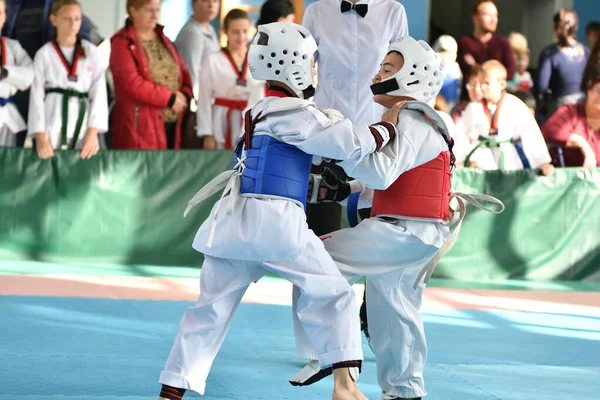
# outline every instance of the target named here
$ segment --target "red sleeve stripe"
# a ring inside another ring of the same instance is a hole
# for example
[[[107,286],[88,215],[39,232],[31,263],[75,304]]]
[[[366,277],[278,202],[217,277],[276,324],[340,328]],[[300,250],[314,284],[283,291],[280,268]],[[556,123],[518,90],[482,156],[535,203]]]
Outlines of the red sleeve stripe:
[[[373,136],[376,142],[376,147],[375,151],[379,151],[381,148],[383,144],[383,139],[381,135],[377,129],[372,126],[369,127],[371,133]]]

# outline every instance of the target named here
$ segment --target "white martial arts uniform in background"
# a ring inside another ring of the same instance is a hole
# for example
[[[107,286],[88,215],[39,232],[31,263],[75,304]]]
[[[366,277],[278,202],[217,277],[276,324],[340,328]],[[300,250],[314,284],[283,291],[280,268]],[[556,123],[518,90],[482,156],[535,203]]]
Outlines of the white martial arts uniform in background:
[[[469,152],[473,151],[469,161],[476,163],[478,168],[489,170],[503,169],[508,170],[524,169],[524,161],[529,164],[529,168],[535,169],[551,162],[551,158],[545,141],[538,125],[529,108],[516,96],[506,93],[495,110],[487,111],[484,102],[471,102],[467,107],[456,127],[458,134],[468,135],[473,141]],[[500,147],[486,147],[478,138],[480,137],[492,139],[498,142]],[[498,133],[490,137],[490,130]]]
[[[390,44],[399,38],[409,34],[406,12],[402,3],[392,0],[359,0],[354,5],[361,7],[366,5],[369,9],[363,18],[354,9],[341,13],[341,0],[319,0],[308,6],[303,15],[302,24],[312,33],[319,48],[315,58],[318,63],[318,83],[314,99],[319,108],[331,108],[340,111],[342,115],[356,124],[369,124],[379,121],[385,109],[373,101],[369,83],[379,69],[379,63],[384,57]]]
[[[302,291],[297,308],[298,318],[315,348],[319,364],[326,366],[344,361],[361,362],[362,353],[357,306],[353,290],[326,251],[320,239],[307,227],[304,209],[312,154],[339,160],[353,159],[356,163],[369,154],[382,148],[396,132],[390,123],[354,127],[348,119],[333,122],[311,102],[272,88],[266,98],[245,114],[246,125],[252,136],[241,141],[235,169],[223,173],[205,187],[191,200],[188,209],[226,186],[222,200],[216,203],[209,218],[199,228],[192,247],[205,255],[200,282],[200,296],[195,306],[188,308],[181,321],[179,332],[159,381],[164,385],[204,393],[207,377],[213,361],[224,339],[235,311],[249,285],[271,271],[297,285]],[[312,81],[310,62],[316,46],[308,31],[297,24],[274,23],[260,26],[258,30],[269,37],[268,46],[252,45],[248,57],[252,73],[258,79],[273,80],[288,76],[296,77],[290,84],[296,96],[307,97]],[[284,62],[277,77],[266,65],[264,54],[276,53],[279,57],[284,49]]]
[[[53,149],[66,148],[62,136],[63,126],[66,126],[66,138],[70,148],[81,149],[84,137],[88,128],[96,128],[99,134],[104,133],[108,130],[108,109],[105,74],[105,69],[99,57],[97,47],[87,40],[81,40],[86,56],[81,58],[76,51],[76,46],[70,47],[61,47],[53,41],[49,42],[39,49],[34,58],[34,68],[35,74],[30,93],[28,124],[28,135],[33,136],[37,133],[45,132],[51,144]],[[78,136],[77,143],[72,143],[74,136]],[[80,116],[81,108],[85,106],[85,112]],[[68,102],[63,103],[64,96],[68,96]],[[81,124],[80,129],[76,132],[77,123]],[[63,116],[65,111],[67,115],[66,121]]]
[[[34,74],[32,61],[28,54],[22,47],[18,41],[0,36],[1,56],[0,63],[7,72],[6,78],[0,80],[0,147],[14,147],[16,144],[16,134],[27,129],[27,126],[13,101],[13,97],[17,91],[23,91],[28,89],[32,82]]]
[[[198,100],[197,121],[197,136],[201,137],[209,135],[214,136],[218,149],[230,149],[242,132],[242,113],[247,107],[251,107],[264,97],[266,88],[265,82],[256,80],[248,72],[247,60],[240,71],[226,49],[221,49],[221,51],[208,55],[205,60],[201,75]]]

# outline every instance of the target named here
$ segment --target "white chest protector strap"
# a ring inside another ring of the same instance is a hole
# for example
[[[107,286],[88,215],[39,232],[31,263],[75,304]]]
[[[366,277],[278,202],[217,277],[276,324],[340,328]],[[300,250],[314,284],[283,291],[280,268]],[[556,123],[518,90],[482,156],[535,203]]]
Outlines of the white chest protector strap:
[[[468,194],[456,192],[451,195],[450,200],[456,199],[459,206],[459,211],[455,213],[453,220],[450,223],[451,226],[456,225],[454,229],[442,247],[438,250],[434,256],[421,270],[413,286],[416,291],[420,282],[424,277],[424,283],[428,283],[438,262],[446,253],[452,249],[459,236],[463,220],[466,214],[466,206],[465,201],[471,204],[481,210],[498,214],[502,213],[505,208],[504,204],[498,199],[492,196],[481,194]],[[422,102],[414,101],[410,101],[405,104],[403,108],[422,112],[436,127],[439,132],[444,136],[446,143],[451,144],[453,140],[445,123],[439,114],[430,106]],[[489,202],[501,207],[497,210],[484,206],[481,202]]]
[[[433,257],[421,270],[413,286],[416,291],[420,282],[423,278],[426,285],[429,281],[439,260],[449,251],[450,251],[458,239],[463,220],[466,214],[466,208],[465,201],[482,210],[496,214],[502,213],[505,208],[504,204],[498,199],[492,196],[481,194],[468,194],[457,192],[451,194],[450,200],[456,199],[459,205],[459,212],[455,212],[453,220],[450,224],[456,226],[442,247],[436,253]],[[484,206],[480,201],[493,203],[501,207],[497,210]]]

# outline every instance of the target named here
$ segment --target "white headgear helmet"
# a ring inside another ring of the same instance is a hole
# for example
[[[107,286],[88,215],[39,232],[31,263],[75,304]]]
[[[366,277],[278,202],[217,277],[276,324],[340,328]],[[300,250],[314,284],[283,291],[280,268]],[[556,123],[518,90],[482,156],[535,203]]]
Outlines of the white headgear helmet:
[[[254,79],[261,80],[268,80],[281,82],[292,88],[297,95],[302,98],[312,97],[314,93],[313,81],[311,69],[311,59],[317,48],[316,42],[308,30],[300,25],[284,22],[277,22],[258,26],[258,30],[248,53],[248,61],[249,69]]]
[[[444,75],[443,71],[444,67],[438,54],[434,52],[427,42],[420,40],[418,41],[409,36],[404,36],[391,44],[388,49],[388,53],[392,51],[400,52],[404,59],[404,65],[399,71],[389,78],[378,83],[371,85],[372,94],[386,94],[398,96],[407,96],[419,101],[427,103],[437,96],[441,89],[444,81]]]

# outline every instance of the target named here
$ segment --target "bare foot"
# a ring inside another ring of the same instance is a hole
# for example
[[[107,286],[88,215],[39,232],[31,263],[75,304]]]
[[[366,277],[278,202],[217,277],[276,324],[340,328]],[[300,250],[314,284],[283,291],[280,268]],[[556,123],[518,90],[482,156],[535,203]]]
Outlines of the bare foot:
[[[341,368],[333,370],[334,380],[334,389],[333,391],[332,400],[368,400],[360,391],[356,385],[355,381],[351,376],[349,372],[348,368]]]
[[[368,400],[366,396],[363,395],[357,387],[350,389],[338,387],[339,388],[334,388],[333,394],[332,396],[332,400]]]

